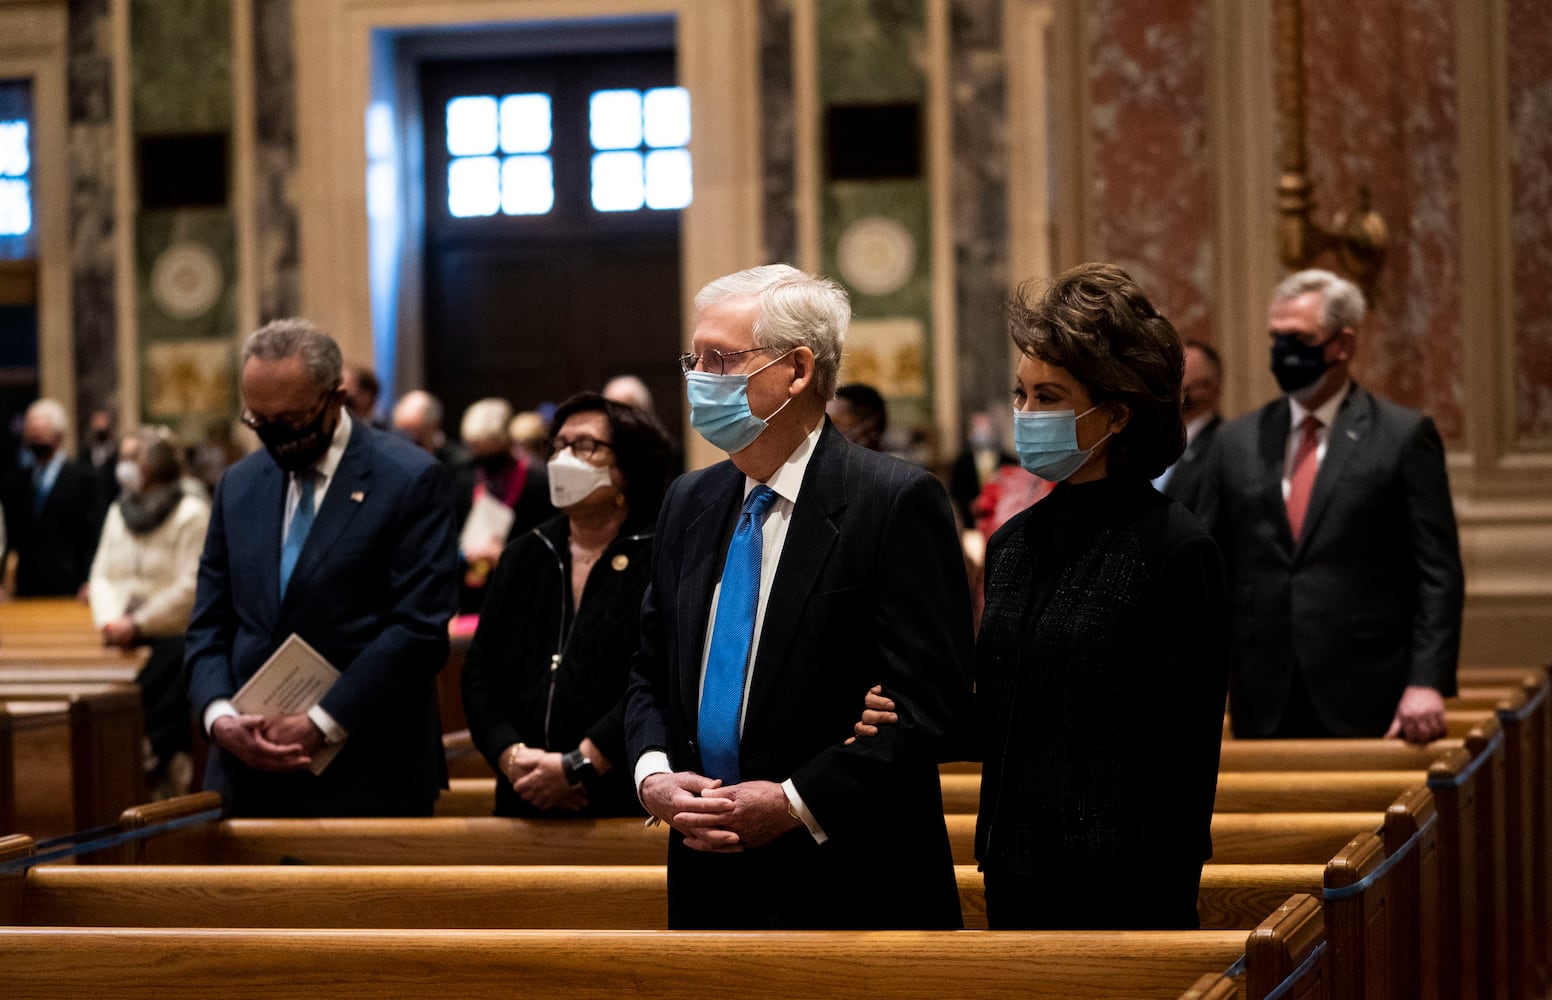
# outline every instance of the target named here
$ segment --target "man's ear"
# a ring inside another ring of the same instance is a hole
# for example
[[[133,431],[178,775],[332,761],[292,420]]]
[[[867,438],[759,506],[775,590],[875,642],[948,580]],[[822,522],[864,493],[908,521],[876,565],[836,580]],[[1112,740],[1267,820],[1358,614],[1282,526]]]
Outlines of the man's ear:
[[[1336,339],[1337,354],[1336,361],[1341,362],[1348,362],[1354,357],[1356,350],[1356,332],[1351,326],[1346,326],[1339,330]]]
[[[815,358],[811,349],[805,346],[799,346],[792,353],[794,372],[793,378],[789,385],[789,396],[796,396],[802,393],[813,381],[815,374]]]

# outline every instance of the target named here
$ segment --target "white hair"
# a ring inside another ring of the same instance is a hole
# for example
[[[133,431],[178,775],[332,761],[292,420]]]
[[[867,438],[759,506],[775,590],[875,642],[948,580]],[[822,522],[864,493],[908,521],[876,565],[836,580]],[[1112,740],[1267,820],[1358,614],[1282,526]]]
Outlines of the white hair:
[[[68,437],[69,426],[67,414],[62,404],[51,398],[41,398],[32,403],[26,410],[25,419],[38,419],[63,438]]]
[[[644,382],[636,375],[624,374],[611,378],[606,384],[601,394],[606,399],[630,405],[648,412],[653,412],[654,402],[650,391]]]
[[[1365,297],[1356,285],[1334,273],[1323,269],[1308,269],[1291,274],[1279,283],[1273,293],[1273,303],[1284,302],[1311,292],[1319,293],[1321,297],[1320,324],[1327,332],[1332,333],[1344,328],[1358,329],[1366,313]]]
[[[851,315],[849,298],[844,289],[828,278],[810,275],[786,264],[772,264],[741,271],[712,281],[700,290],[693,301],[696,313],[736,298],[754,297],[759,304],[752,332],[755,345],[786,351],[805,345],[813,352],[815,360],[814,386],[819,399],[827,401],[834,396],[845,338]]]
[[[464,413],[461,424],[461,436],[464,442],[498,442],[504,445],[509,443],[508,425],[512,417],[512,407],[506,400],[498,398],[484,398],[470,405]]]

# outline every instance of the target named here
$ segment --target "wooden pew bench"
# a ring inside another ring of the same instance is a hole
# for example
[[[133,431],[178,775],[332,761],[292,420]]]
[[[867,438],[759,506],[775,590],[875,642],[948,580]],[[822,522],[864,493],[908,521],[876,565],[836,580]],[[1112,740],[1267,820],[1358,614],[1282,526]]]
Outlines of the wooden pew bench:
[[[24,830],[45,837],[115,822],[124,809],[145,800],[142,760],[143,725],[140,692],[134,685],[102,685],[0,684],[0,767],[0,831]]]

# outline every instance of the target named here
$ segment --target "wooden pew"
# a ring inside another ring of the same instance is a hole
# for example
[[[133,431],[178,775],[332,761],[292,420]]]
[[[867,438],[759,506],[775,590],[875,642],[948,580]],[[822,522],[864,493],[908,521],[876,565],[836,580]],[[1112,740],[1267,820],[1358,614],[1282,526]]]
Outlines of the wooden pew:
[[[8,722],[0,722],[0,741],[8,741],[0,765],[7,777],[0,780],[0,831],[24,828],[41,835],[55,835],[115,822],[123,810],[146,799],[142,761],[143,720],[140,693],[135,685],[0,685],[0,699]]]
[[[1311,896],[1292,897],[1251,931],[1125,932],[938,932],[738,933],[629,931],[355,930],[233,930],[12,928],[0,930],[0,967],[38,998],[104,995],[169,999],[231,993],[233,968],[241,968],[243,981],[273,997],[424,995],[455,998],[506,995],[519,983],[524,995],[551,997],[632,996],[702,1000],[709,995],[740,997],[832,997],[865,991],[869,997],[1020,998],[1219,997],[1240,995],[1232,978],[1213,969],[1244,970],[1244,996],[1259,1000],[1280,989],[1290,996],[1325,995],[1326,955],[1321,908]]]

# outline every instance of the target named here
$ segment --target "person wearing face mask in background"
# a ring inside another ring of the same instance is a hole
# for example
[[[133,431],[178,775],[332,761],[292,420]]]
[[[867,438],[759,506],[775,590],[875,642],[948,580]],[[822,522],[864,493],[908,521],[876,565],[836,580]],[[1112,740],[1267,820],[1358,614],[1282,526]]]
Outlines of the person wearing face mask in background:
[[[596,816],[641,814],[625,756],[624,699],[631,658],[638,644],[640,604],[650,574],[653,528],[667,479],[670,450],[666,433],[648,412],[585,392],[562,403],[553,418],[547,481],[551,501],[561,514],[518,536],[506,549],[492,577],[462,673],[464,709],[473,742],[497,773],[496,816]]]
[[[1211,345],[1188,339],[1184,344],[1183,418],[1186,426],[1186,447],[1180,458],[1153,481],[1156,488],[1179,501],[1191,511],[1197,509],[1213,440],[1223,423],[1218,407],[1222,387],[1221,364],[1217,351]]]
[[[1230,715],[1236,737],[1398,736],[1419,743],[1445,735],[1444,698],[1455,693],[1464,588],[1460,551],[1442,441],[1430,417],[1376,397],[1353,382],[1350,370],[1366,305],[1358,287],[1330,272],[1311,269],[1288,276],[1274,292],[1269,314],[1271,364],[1284,396],[1224,426],[1214,450],[1199,512],[1222,546],[1236,604]]]
[[[459,427],[467,456],[454,470],[455,514],[460,530],[461,582],[459,609],[462,614],[478,614],[484,599],[488,580],[508,543],[556,514],[550,502],[544,462],[531,459],[524,449],[516,448],[508,428],[514,417],[510,403],[500,398],[486,398],[468,406]],[[512,516],[501,513],[498,521],[506,526],[504,531],[487,530],[493,523],[486,506],[502,508]],[[471,512],[477,517],[474,528],[470,527]]]
[[[15,597],[73,596],[85,600],[87,579],[101,527],[101,509],[95,475],[88,464],[70,459],[63,448],[69,429],[64,408],[54,399],[40,399],[31,404],[24,415],[23,436],[28,466],[9,471],[0,490],[0,504],[5,509],[7,553],[16,553]]]
[[[167,432],[145,428],[125,436],[117,448],[116,478],[120,494],[109,508],[90,573],[89,596],[94,620],[106,644],[127,649],[139,645],[150,646],[148,659],[135,679],[141,688],[147,745],[146,772],[153,799],[186,793],[193,770],[189,755],[192,745],[188,703],[182,677],[185,632],[194,602],[199,558],[209,519],[209,505],[202,497],[184,492],[177,448]]]
[[[344,411],[340,351],[334,340],[304,319],[274,320],[249,337],[243,348],[240,372],[245,422],[265,447],[234,464],[216,485],[185,655],[192,711],[212,743],[204,787],[221,793],[230,816],[428,816],[447,775],[433,681],[448,656],[448,625],[457,600],[457,564],[451,484],[445,468],[414,444],[354,420]],[[293,632],[309,644],[341,674],[319,703],[306,711],[272,717],[239,714],[229,700]],[[321,774],[313,775],[308,764],[324,745],[344,744]]]
[[[643,804],[656,820],[671,825],[667,862],[669,923],[671,928],[951,928],[962,922],[942,807],[937,763],[954,752],[969,720],[970,602],[948,499],[939,481],[918,466],[850,444],[824,414],[834,390],[851,307],[839,286],[784,265],[770,265],[719,278],[697,293],[691,352],[681,357],[693,428],[730,459],[675,479],[658,522],[651,584],[641,608],[641,646],[635,657],[626,712],[627,757]],[[914,719],[864,746],[842,744],[866,690],[883,683]],[[888,874],[858,906],[859,872]]]
[[[984,874],[988,925],[999,929],[1188,929],[1198,927],[1196,904],[1202,863],[1209,858],[1226,680],[1228,624],[1222,567],[1216,544],[1188,510],[1154,489],[1150,480],[1181,455],[1185,437],[1180,404],[1183,362],[1180,338],[1125,271],[1111,264],[1084,264],[1062,273],[1039,295],[1027,284],[1006,308],[1010,333],[1020,355],[1013,394],[1015,446],[1024,469],[1056,484],[1049,495],[1007,522],[987,543],[984,610],[977,645],[976,696],[984,760],[975,853]],[[913,720],[885,690],[870,697],[857,733],[861,744]]]

